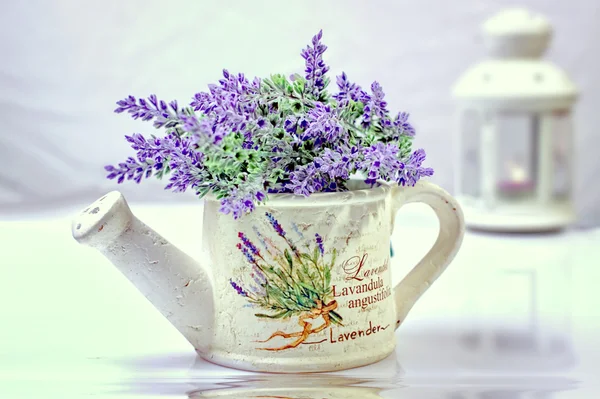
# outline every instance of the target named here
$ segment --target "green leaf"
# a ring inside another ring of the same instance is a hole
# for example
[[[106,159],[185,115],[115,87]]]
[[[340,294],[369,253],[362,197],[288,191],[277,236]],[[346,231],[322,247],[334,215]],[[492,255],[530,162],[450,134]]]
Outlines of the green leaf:
[[[310,256],[309,254],[305,253],[301,253],[300,255],[302,259],[305,259],[312,262],[313,260]]]
[[[263,318],[278,319],[290,317],[290,316],[294,313],[288,310],[286,310],[279,313],[273,314],[275,315],[270,315],[259,313],[255,314],[256,317]]]
[[[293,286],[294,281],[285,273],[281,270],[276,270],[275,272],[278,277],[286,284],[286,289]]]
[[[200,199],[201,198],[202,198],[206,195],[207,195],[211,188],[210,186],[199,186],[196,188],[196,192]]]
[[[294,306],[294,304],[292,303],[284,297],[283,291],[275,287],[269,285],[265,288],[271,300],[277,304],[279,308],[289,309],[289,308]]]
[[[295,92],[301,95],[304,93],[305,89],[305,79],[301,77],[300,78],[298,77],[297,73],[295,79],[293,83],[293,87]]]
[[[243,161],[247,160],[248,157],[246,151],[239,149],[241,150],[237,150],[234,154],[235,159],[239,162],[243,162]]]
[[[307,290],[313,293],[318,294],[319,292],[313,287],[303,282],[299,282],[299,285],[306,289]]]
[[[288,263],[289,269],[292,270],[293,268],[293,263],[291,255],[287,248],[284,251],[284,255]]]
[[[331,262],[331,267],[333,267],[336,260],[337,254],[337,250],[334,248],[332,252],[332,258],[330,264]]]
[[[326,268],[324,272],[324,289],[326,289],[330,286],[331,282],[331,272],[329,268]]]
[[[300,113],[303,109],[304,108],[302,103],[299,101],[295,101],[291,103],[291,105],[292,111],[296,113]]]

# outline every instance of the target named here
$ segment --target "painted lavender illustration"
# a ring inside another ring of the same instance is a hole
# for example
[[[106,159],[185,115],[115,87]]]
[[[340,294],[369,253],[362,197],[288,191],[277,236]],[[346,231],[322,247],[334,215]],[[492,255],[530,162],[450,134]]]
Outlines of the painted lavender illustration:
[[[251,283],[244,286],[230,278],[230,285],[252,305],[264,311],[255,315],[260,318],[279,319],[291,319],[297,317],[302,330],[294,332],[275,331],[271,336],[261,342],[267,342],[276,337],[294,340],[282,346],[258,348],[263,350],[280,351],[295,348],[306,342],[309,337],[328,328],[333,324],[342,325],[342,316],[336,312],[338,305],[334,299],[331,284],[331,270],[335,262],[336,254],[335,248],[330,254],[325,252],[322,238],[317,232],[312,239],[300,248],[290,239],[281,225],[273,215],[267,212],[265,215],[270,225],[276,234],[276,242],[255,228],[254,230],[263,250],[259,249],[244,233],[238,232],[239,242],[237,246],[251,267],[248,271]],[[312,326],[318,323],[322,319],[321,324],[317,327]]]

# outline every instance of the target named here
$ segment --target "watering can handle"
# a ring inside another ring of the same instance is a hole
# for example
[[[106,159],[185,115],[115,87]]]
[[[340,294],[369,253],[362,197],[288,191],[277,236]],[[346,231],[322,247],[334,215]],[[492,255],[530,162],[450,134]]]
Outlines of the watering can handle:
[[[433,246],[417,265],[407,274],[403,280],[394,287],[394,294],[397,314],[396,323],[396,328],[402,323],[413,306],[422,295],[445,270],[454,258],[461,245],[465,231],[464,217],[461,208],[455,199],[443,189],[436,185],[425,181],[418,181],[416,185],[412,187],[393,186],[392,191],[392,220],[391,225],[393,230],[397,212],[404,205],[410,203],[424,203],[432,208],[439,220],[439,233]]]

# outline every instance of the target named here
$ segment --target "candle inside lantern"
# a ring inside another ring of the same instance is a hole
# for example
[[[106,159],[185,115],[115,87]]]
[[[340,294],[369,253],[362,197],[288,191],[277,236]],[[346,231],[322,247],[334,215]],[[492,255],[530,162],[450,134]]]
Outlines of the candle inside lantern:
[[[512,162],[508,164],[509,179],[498,182],[498,188],[501,193],[509,195],[517,195],[530,192],[534,189],[534,185],[526,171],[522,166]]]

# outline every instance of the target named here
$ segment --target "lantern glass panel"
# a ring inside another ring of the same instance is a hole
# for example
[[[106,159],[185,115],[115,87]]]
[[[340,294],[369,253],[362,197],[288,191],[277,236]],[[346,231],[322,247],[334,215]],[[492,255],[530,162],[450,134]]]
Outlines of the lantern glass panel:
[[[495,132],[496,136],[495,140],[496,144],[495,153],[489,155],[497,158],[496,172],[496,198],[505,201],[519,201],[531,199],[535,196],[537,169],[537,144],[539,129],[539,117],[533,114],[507,113],[500,113],[496,119]]]
[[[551,126],[553,142],[553,152],[552,156],[553,168],[553,197],[557,200],[567,200],[570,195],[570,184],[571,180],[570,161],[571,148],[572,144],[571,117],[568,112],[554,112]]]
[[[459,176],[461,188],[461,194],[473,197],[477,197],[481,195],[480,176],[481,171],[480,160],[480,138],[482,122],[480,113],[475,110],[466,110],[461,116],[460,122],[461,146],[459,150],[459,157],[458,161],[461,165],[460,170],[461,175]]]

